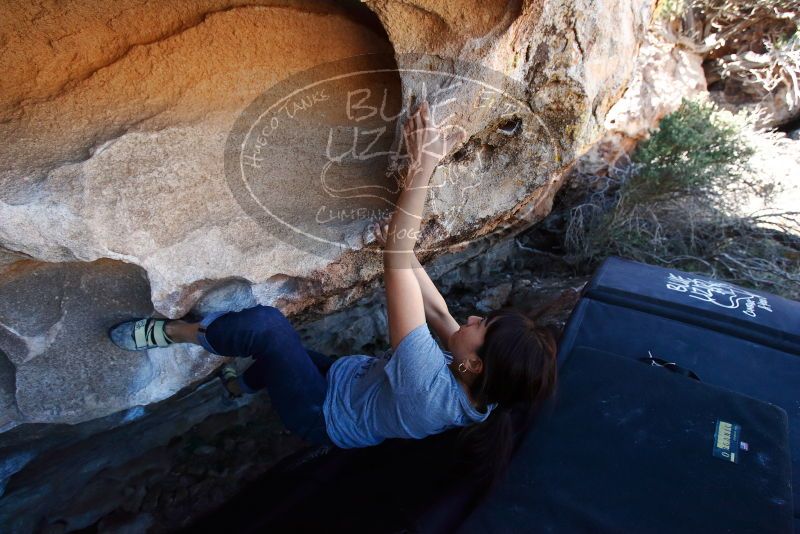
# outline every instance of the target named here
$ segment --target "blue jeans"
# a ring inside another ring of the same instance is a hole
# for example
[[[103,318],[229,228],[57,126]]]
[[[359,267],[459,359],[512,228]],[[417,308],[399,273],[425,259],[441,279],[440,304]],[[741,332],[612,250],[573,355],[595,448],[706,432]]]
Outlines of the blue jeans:
[[[237,312],[215,312],[203,318],[198,336],[202,346],[208,351],[222,356],[243,357],[253,357],[255,361],[240,378],[240,385],[245,392],[251,393],[266,388],[274,407],[287,429],[313,444],[334,446],[327,433],[322,408],[327,390],[326,374],[335,359],[303,347],[299,335],[281,311],[274,307],[260,305]]]

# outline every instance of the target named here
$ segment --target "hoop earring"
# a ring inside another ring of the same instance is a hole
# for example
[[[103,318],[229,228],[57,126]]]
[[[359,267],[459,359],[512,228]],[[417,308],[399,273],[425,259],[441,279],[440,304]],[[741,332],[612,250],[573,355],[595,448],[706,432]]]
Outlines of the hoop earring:
[[[466,367],[462,361],[460,364],[459,362],[458,368],[461,373],[463,373],[467,371]]]

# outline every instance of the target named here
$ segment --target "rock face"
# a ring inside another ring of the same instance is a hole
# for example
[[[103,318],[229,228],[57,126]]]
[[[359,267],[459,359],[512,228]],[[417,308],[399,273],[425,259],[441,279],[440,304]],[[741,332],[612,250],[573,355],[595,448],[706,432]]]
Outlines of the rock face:
[[[118,351],[104,340],[105,329],[118,320],[154,312],[170,317],[216,309],[236,309],[257,303],[277,305],[288,315],[309,310],[327,314],[358,298],[375,285],[381,266],[379,254],[361,237],[370,220],[354,220],[341,227],[350,248],[333,257],[309,253],[269,234],[237,197],[225,175],[226,140],[243,112],[256,98],[278,82],[324,64],[372,53],[394,55],[400,69],[380,80],[399,107],[438,88],[415,73],[427,69],[473,80],[487,67],[497,74],[501,90],[521,85],[521,109],[511,114],[496,104],[485,105],[475,86],[449,87],[459,108],[452,118],[470,138],[433,176],[443,185],[431,193],[426,210],[424,244],[456,243],[491,234],[500,227],[525,228],[547,214],[564,170],[602,134],[607,113],[626,88],[655,3],[650,0],[425,1],[401,2],[370,0],[364,6],[351,2],[194,0],[160,8],[132,1],[104,2],[69,0],[56,6],[11,2],[0,22],[0,137],[0,295],[0,402],[5,428],[24,422],[76,422],[162,398],[209,372],[219,360],[198,349],[135,355]],[[287,205],[299,205],[318,179],[302,166],[311,160],[309,129],[293,129],[280,139],[282,149],[263,163],[289,184]],[[323,101],[314,110],[321,129],[341,129],[340,110]],[[474,188],[449,187],[446,177],[455,170],[475,178]],[[342,78],[336,85],[345,94],[363,89],[355,81]]]
[[[224,278],[241,277],[264,286],[262,300],[270,300],[269,289],[281,287],[281,274],[307,275],[315,263],[300,260],[264,234],[233,200],[222,176],[224,138],[241,109],[267,87],[284,78],[316,64],[366,53],[391,51],[390,44],[368,28],[349,19],[332,4],[319,8],[312,2],[290,6],[237,6],[237,2],[191,2],[176,10],[153,10],[145,6],[75,1],[62,6],[64,12],[30,13],[24,1],[15,5],[4,20],[6,72],[15,72],[2,88],[0,108],[0,134],[6,142],[0,154],[0,246],[46,261],[90,261],[106,257],[140,265],[149,273],[155,309],[170,316],[182,316],[200,296],[202,287]]]
[[[109,326],[134,316],[149,316],[152,312],[146,275],[140,267],[110,260],[100,260],[91,263],[71,262],[58,264],[29,261],[19,261],[0,278],[0,344],[3,358],[0,364],[0,428],[8,428],[21,421],[44,421],[77,422],[164,398],[182,387],[207,375],[223,359],[207,353],[198,346],[180,344],[167,351],[128,352],[117,349],[105,335]]]
[[[625,92],[607,114],[605,120],[606,134],[579,162],[578,166],[581,171],[594,174],[613,163],[621,156],[631,151],[664,116],[678,109],[684,98],[691,98],[707,91],[703,66],[703,57],[677,45],[671,36],[655,29],[647,32],[638,57],[631,80]]]
[[[639,140],[646,136],[649,129],[658,124],[661,118],[675,110],[679,107],[683,98],[689,98],[705,91],[706,85],[701,56],[678,46],[665,35],[657,31],[649,31],[640,51],[632,79],[622,98],[614,105],[606,117],[606,126],[609,131],[619,133],[630,139]]]

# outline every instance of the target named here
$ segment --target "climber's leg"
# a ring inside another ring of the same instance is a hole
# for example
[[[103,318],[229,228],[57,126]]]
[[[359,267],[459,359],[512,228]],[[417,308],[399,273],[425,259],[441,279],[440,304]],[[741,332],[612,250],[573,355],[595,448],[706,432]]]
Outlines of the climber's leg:
[[[173,320],[167,322],[165,326],[165,333],[174,343],[186,343],[201,344],[198,335],[201,325],[198,321],[193,323],[180,320]]]
[[[198,330],[199,341],[209,351],[220,355],[240,357],[252,356],[255,360],[240,379],[244,390],[250,392],[266,388],[273,405],[287,428],[313,443],[331,445],[326,432],[322,408],[327,390],[327,380],[302,344],[299,335],[279,309],[269,306],[258,306],[237,312],[218,314],[204,318]],[[325,364],[324,356],[317,353],[314,358]]]

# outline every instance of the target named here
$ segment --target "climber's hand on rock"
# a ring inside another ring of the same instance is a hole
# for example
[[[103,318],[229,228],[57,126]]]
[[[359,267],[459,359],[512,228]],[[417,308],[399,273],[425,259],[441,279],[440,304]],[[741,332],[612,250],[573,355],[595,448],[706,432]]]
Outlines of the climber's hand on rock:
[[[381,247],[385,247],[387,239],[388,233],[388,222],[378,221],[380,222],[374,223],[374,228],[375,238],[378,243]]]
[[[409,176],[413,182],[416,175],[422,174],[424,180],[429,179],[435,167],[451,150],[455,146],[461,143],[466,137],[466,132],[460,126],[452,125],[441,127],[435,124],[430,115],[429,103],[424,100],[413,115],[409,116],[404,126],[403,134],[409,157]]]

